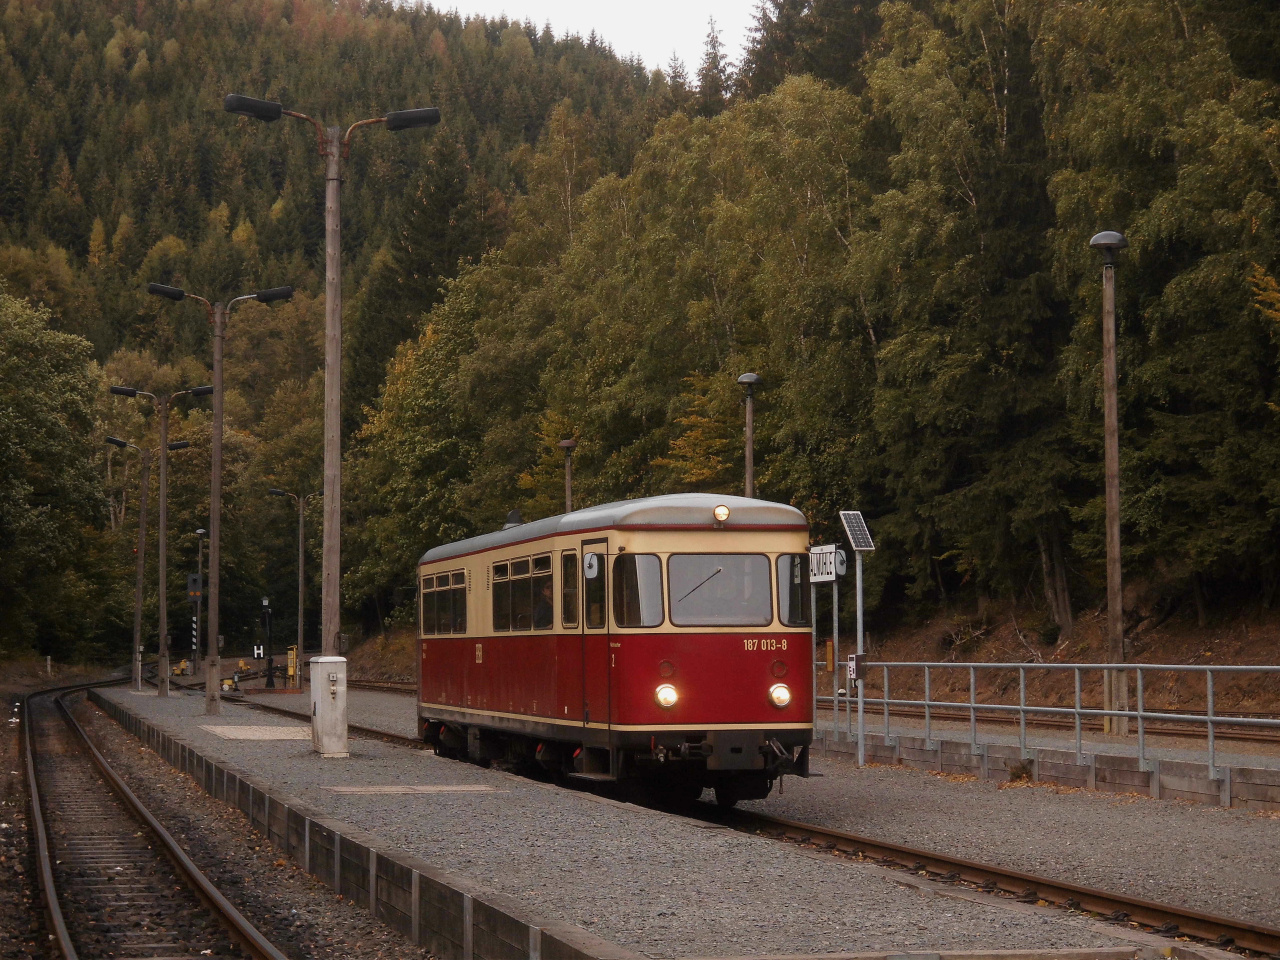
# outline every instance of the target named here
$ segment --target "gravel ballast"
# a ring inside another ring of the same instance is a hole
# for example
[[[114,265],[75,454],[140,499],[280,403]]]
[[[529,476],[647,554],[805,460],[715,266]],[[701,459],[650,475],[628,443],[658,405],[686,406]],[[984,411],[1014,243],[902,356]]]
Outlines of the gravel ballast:
[[[821,778],[785,780],[785,793],[742,806],[783,817],[1147,899],[1280,927],[1280,818],[1267,814],[1129,794],[1119,795],[1046,785],[1017,785],[887,766],[858,769],[854,761],[834,758],[813,763]]]
[[[999,901],[930,884],[918,885],[906,876],[670,815],[548,785],[376,741],[352,740],[350,759],[321,759],[306,740],[224,740],[201,726],[297,726],[297,722],[226,702],[220,717],[204,717],[201,695],[149,696],[110,690],[108,696],[188,740],[198,751],[251,771],[275,789],[375,835],[392,846],[520,900],[537,916],[571,923],[607,939],[654,957],[972,949],[1039,950],[1133,945],[1124,930],[1064,912]],[[412,699],[401,696],[350,691],[351,722],[386,729],[413,730]],[[336,793],[329,787],[392,786],[489,787],[485,790],[405,795]],[[289,697],[289,706],[306,711],[307,699]]]

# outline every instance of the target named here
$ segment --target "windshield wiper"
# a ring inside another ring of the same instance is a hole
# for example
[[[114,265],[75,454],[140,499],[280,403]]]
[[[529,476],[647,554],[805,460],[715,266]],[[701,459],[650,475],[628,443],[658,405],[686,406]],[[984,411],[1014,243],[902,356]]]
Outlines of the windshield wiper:
[[[675,602],[681,602],[717,575],[724,571],[722,567],[717,567],[715,570]]]

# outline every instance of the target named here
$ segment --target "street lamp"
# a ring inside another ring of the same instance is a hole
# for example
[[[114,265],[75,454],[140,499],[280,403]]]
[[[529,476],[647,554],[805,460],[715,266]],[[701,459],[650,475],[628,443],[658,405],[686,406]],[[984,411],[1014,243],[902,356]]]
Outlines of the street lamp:
[[[159,671],[157,681],[157,696],[167,697],[169,692],[169,676],[170,642],[167,619],[167,466],[169,452],[190,447],[189,441],[168,442],[168,419],[171,400],[186,395],[203,397],[213,394],[213,386],[201,386],[165,395],[157,395],[126,386],[110,386],[110,394],[133,398],[140,395],[148,398],[159,412],[160,424],[158,565],[159,593],[158,627],[159,633]]]
[[[754,407],[753,400],[755,388],[763,382],[761,377],[754,373],[745,373],[738,378],[737,382],[744,387],[746,392],[745,443],[745,497],[754,499],[754,469],[753,446],[754,422]]]
[[[1105,231],[1094,235],[1089,244],[1103,257],[1103,315],[1102,319],[1104,410],[1104,451],[1105,475],[1108,632],[1108,663],[1125,662],[1121,567],[1118,421],[1115,298],[1115,265],[1117,252],[1128,247],[1128,240],[1116,231]],[[1109,710],[1128,710],[1127,671],[1117,670],[1104,673],[1104,700]],[[1125,736],[1128,732],[1128,717],[1104,717],[1104,730]]]
[[[294,293],[291,286],[272,288],[234,298],[227,303],[210,303],[207,299],[187,293],[183,289],[150,282],[147,289],[150,294],[177,301],[192,299],[204,304],[213,330],[213,405],[210,521],[208,661],[205,678],[206,714],[220,714],[220,668],[218,662],[220,579],[220,528],[223,416],[223,350],[226,320],[234,306],[250,299],[265,303],[290,299]]]
[[[104,442],[122,448],[132,448],[140,454],[142,461],[140,484],[140,498],[138,540],[136,550],[136,568],[135,601],[132,661],[132,679],[135,692],[141,692],[141,657],[142,643],[141,639],[144,578],[144,565],[151,454],[150,451],[118,438],[107,436]]]
[[[304,497],[276,488],[269,488],[268,494],[292,498],[298,507],[298,601],[297,624],[297,654],[300,659],[304,648],[304,602],[305,598],[304,579],[305,546],[304,535],[304,511],[306,502],[320,495],[316,493],[309,494]]]
[[[559,442],[558,447],[564,450],[565,464],[565,514],[572,512],[572,477],[571,456],[578,442],[574,439],[569,438]]]
[[[430,126],[440,122],[440,110],[433,107],[395,111],[380,117],[358,121],[342,132],[339,126],[324,127],[312,117],[285,108],[279,103],[229,93],[224,100],[224,111],[271,123],[285,115],[311,123],[316,131],[320,154],[326,161],[325,231],[326,249],[325,367],[322,586],[322,655],[337,656],[340,624],[341,460],[341,339],[340,208],[341,160],[349,155],[351,135],[357,128],[382,123],[392,132]]]

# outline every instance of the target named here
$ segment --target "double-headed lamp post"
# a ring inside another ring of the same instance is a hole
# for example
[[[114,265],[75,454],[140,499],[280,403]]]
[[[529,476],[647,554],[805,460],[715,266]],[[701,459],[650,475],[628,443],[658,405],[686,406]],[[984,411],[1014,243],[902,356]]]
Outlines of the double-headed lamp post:
[[[341,301],[340,208],[341,163],[349,154],[351,135],[356,129],[373,124],[384,124],[388,130],[397,131],[434,125],[440,121],[440,110],[430,107],[389,112],[385,116],[358,121],[342,132],[340,125],[326,128],[310,116],[287,109],[278,103],[229,93],[224,99],[225,111],[270,123],[286,116],[310,122],[316,130],[320,155],[326,159],[326,195],[325,210],[326,256],[325,367],[322,586],[322,655],[337,656],[340,622],[341,456]]]
[[[753,499],[755,495],[754,470],[754,456],[753,452],[754,440],[754,391],[763,381],[761,377],[754,373],[745,373],[738,378],[737,382],[745,388],[746,393],[745,400],[746,408],[744,434],[745,438],[745,496]]]
[[[1108,663],[1125,662],[1121,568],[1119,463],[1115,294],[1115,265],[1117,252],[1128,247],[1127,239],[1116,231],[1104,231],[1091,238],[1090,246],[1101,254],[1103,259],[1103,305],[1102,328],[1103,355],[1104,434],[1108,632]],[[1104,673],[1104,699],[1108,710],[1128,711],[1127,671],[1117,670]],[[1128,717],[1104,717],[1104,730],[1122,735],[1128,734]]]
[[[272,495],[293,498],[298,510],[298,566],[297,653],[300,664],[304,646],[304,608],[305,598],[304,575],[305,553],[304,524],[306,503],[320,494],[315,493],[301,496],[276,488],[270,488],[268,492]]]
[[[159,653],[159,673],[157,679],[158,696],[167,698],[169,691],[170,640],[167,621],[167,497],[168,483],[167,472],[168,452],[190,447],[189,441],[168,442],[168,416],[171,402],[178,397],[188,395],[200,397],[213,395],[213,386],[201,386],[165,395],[157,395],[126,386],[110,386],[110,394],[133,398],[140,396],[149,398],[159,413],[160,427],[159,466],[158,576],[159,586],[158,609]]]
[[[212,458],[210,504],[209,590],[207,646],[209,652],[205,678],[206,714],[220,714],[220,670],[218,661],[220,580],[220,548],[223,410],[223,349],[227,316],[236,305],[247,300],[256,300],[263,303],[290,299],[294,289],[288,286],[268,289],[237,297],[226,303],[211,303],[204,298],[189,294],[182,289],[151,282],[148,286],[148,293],[176,301],[192,299],[204,304],[213,330],[213,416],[211,450]]]
[[[142,611],[145,569],[145,550],[151,454],[149,450],[109,435],[104,442],[122,448],[131,448],[137,451],[141,458],[138,540],[135,551],[136,557],[135,607],[134,616],[133,647],[131,659],[133,688],[137,692],[141,691]]]

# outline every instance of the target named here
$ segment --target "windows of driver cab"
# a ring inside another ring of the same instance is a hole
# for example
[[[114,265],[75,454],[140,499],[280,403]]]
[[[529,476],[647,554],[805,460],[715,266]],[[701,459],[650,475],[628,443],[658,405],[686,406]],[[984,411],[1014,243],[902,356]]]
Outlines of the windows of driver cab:
[[[553,588],[551,556],[547,554],[535,557],[517,559],[494,564],[492,570],[492,598],[493,630],[498,631],[522,631],[550,629],[553,625]]]
[[[467,627],[465,572],[460,571],[429,576],[421,578],[420,601],[420,616],[421,634],[428,636],[466,633]]]

